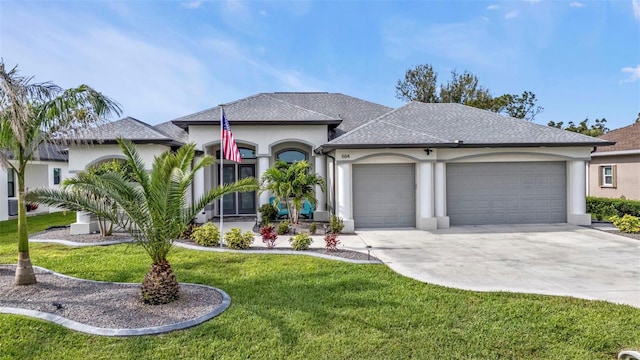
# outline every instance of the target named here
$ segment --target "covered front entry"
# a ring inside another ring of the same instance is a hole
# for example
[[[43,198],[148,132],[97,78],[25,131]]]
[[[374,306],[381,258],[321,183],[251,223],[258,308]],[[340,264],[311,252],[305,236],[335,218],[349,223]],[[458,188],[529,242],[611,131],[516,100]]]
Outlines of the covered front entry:
[[[256,214],[256,191],[252,192],[248,192],[228,194],[223,197],[223,214],[226,215],[249,214]],[[223,184],[229,184],[248,177],[255,177],[256,169],[256,164],[223,164]]]
[[[446,171],[447,212],[451,225],[516,224],[567,223],[567,198],[566,167],[565,162],[520,162],[518,163],[469,163],[447,164]]]
[[[416,212],[415,207],[415,164],[363,164],[353,166],[352,186],[353,192],[353,215],[355,228],[390,228],[415,227]]]

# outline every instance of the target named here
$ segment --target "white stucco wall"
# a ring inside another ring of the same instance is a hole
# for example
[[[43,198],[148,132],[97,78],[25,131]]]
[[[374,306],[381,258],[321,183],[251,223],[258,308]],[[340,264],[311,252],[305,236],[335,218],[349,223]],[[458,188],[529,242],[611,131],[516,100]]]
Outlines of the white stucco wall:
[[[68,170],[70,174],[85,170],[90,165],[98,161],[115,158],[124,158],[120,147],[116,144],[101,144],[99,145],[93,145],[89,146],[85,145],[69,147],[69,161]],[[152,144],[140,144],[136,146],[139,154],[148,169],[151,169],[152,164],[154,157],[159,155],[163,152],[170,149],[168,146]]]
[[[255,146],[257,155],[271,155],[271,147],[284,142],[299,142],[308,144],[314,148],[327,142],[327,125],[250,125],[232,124],[231,129],[237,143],[243,143]],[[193,125],[189,127],[189,141],[194,142],[198,145],[198,149],[203,149],[204,145],[215,143],[220,141],[220,127],[209,125]]]
[[[338,215],[343,217],[347,228],[353,226],[352,214],[353,204],[340,204],[353,199],[345,194],[351,191],[353,185],[351,178],[341,178],[341,173],[350,176],[350,172],[344,170],[346,164],[385,164],[416,163],[416,227],[426,230],[449,227],[449,222],[446,213],[446,163],[509,162],[565,161],[571,171],[567,171],[567,187],[568,201],[567,214],[568,222],[583,225],[589,218],[584,209],[585,195],[585,177],[584,173],[585,161],[589,160],[592,147],[540,147],[538,148],[452,148],[430,149],[428,155],[424,148],[408,149],[339,149],[331,153],[336,158],[337,168],[344,171],[337,171],[336,185],[336,205]]]

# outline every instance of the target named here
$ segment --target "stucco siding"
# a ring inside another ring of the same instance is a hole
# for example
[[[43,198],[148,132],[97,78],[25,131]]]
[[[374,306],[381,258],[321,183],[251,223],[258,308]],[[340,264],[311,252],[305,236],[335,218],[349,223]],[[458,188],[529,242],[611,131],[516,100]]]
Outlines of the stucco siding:
[[[599,197],[618,198],[623,197],[627,199],[640,200],[640,154],[633,154],[631,155],[603,156],[592,157],[589,167],[589,195]],[[616,165],[616,187],[604,187],[600,185],[600,167],[606,165]]]
[[[73,146],[69,148],[69,173],[73,174],[77,172],[85,170],[88,166],[102,159],[117,158],[124,158],[123,154],[118,144],[101,144],[103,145],[81,146]],[[136,146],[139,154],[148,169],[150,169],[154,158],[170,148],[164,145],[148,144],[141,144]]]

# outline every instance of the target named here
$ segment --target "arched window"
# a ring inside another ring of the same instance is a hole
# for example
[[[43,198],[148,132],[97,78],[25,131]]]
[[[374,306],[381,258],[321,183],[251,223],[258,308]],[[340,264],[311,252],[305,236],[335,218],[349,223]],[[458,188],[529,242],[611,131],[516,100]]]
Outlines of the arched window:
[[[282,160],[290,164],[298,161],[307,160],[307,153],[300,150],[294,149],[290,149],[279,152],[276,156],[277,160]]]
[[[242,159],[256,159],[256,157],[255,150],[249,148],[239,147],[239,151],[241,155]],[[216,159],[220,159],[220,150],[216,151]]]

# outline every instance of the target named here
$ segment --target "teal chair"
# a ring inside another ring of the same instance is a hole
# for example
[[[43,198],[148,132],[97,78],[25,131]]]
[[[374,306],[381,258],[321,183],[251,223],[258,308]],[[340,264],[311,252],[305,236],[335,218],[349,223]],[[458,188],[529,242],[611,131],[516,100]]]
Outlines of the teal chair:
[[[303,203],[303,207],[301,210],[299,215],[304,217],[308,219],[313,219],[313,214],[315,210],[315,206],[311,205],[306,199]],[[289,218],[289,212],[286,205],[285,201],[280,201],[278,205],[278,210],[277,219],[284,217]],[[270,197],[269,202],[271,204],[273,204],[275,200],[275,197]]]

